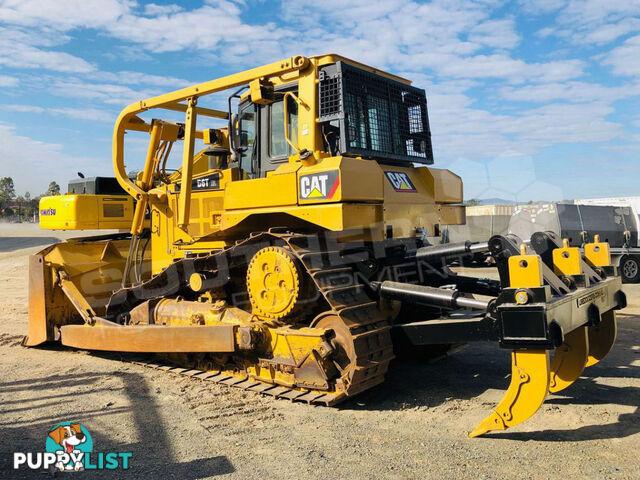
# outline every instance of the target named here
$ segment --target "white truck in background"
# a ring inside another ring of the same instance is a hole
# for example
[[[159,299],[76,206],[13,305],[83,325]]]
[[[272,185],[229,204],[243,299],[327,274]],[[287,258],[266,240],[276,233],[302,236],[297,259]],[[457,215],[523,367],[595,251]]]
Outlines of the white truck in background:
[[[640,197],[627,197],[623,198],[608,198],[576,200],[572,203],[543,203],[518,206],[509,222],[509,233],[513,233],[524,239],[528,239],[533,232],[542,230],[554,232],[563,238],[567,238],[571,246],[582,247],[585,243],[593,241],[595,235],[599,235],[600,239],[609,243],[610,247],[612,264],[618,267],[623,281],[627,283],[640,283],[640,243],[639,232],[640,220],[638,216],[640,209]]]
[[[621,247],[611,247],[613,265],[618,265],[624,282],[640,283],[640,238],[635,244]],[[633,196],[629,197],[614,197],[587,199],[578,199],[573,201],[577,205],[585,205],[606,206],[625,207],[630,208],[635,222],[636,232],[640,227],[640,196]]]

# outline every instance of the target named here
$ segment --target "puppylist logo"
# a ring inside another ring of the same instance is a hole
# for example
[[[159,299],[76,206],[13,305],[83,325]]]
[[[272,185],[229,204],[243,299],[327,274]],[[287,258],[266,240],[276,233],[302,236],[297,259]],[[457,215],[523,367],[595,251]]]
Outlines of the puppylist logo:
[[[87,429],[79,423],[65,422],[57,425],[49,432],[46,439],[45,452],[15,452],[13,469],[28,468],[33,470],[42,469],[48,470],[53,469],[61,471],[105,470],[112,470],[120,468],[126,471],[129,467],[129,460],[132,456],[132,452],[94,452],[93,440]]]

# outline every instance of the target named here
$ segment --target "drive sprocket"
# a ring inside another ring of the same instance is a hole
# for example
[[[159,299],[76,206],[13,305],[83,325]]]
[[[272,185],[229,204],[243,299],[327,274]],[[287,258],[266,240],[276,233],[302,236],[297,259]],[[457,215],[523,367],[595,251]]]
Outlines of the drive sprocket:
[[[271,246],[259,250],[253,257],[247,269],[246,281],[247,289],[254,314],[264,318],[275,319],[280,319],[295,312],[300,303],[302,288],[301,284],[302,280],[300,269],[294,256],[285,247]]]

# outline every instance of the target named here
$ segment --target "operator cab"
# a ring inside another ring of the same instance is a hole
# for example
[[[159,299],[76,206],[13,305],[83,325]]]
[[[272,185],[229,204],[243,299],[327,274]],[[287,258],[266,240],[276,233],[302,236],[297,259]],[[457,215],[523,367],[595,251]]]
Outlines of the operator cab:
[[[318,119],[323,142],[323,150],[332,156],[355,156],[393,165],[433,164],[433,157],[425,91],[403,82],[362,69],[342,61],[318,68]],[[259,90],[245,86],[229,97],[229,128],[233,153],[241,172],[241,178],[247,179],[264,177],[298,152],[292,146],[298,144],[299,124],[298,120],[297,83],[280,85],[261,84]],[[233,98],[238,100],[238,114],[231,114]]]
[[[273,100],[268,103],[253,103],[249,94],[241,97],[238,105],[236,154],[239,161],[239,167],[242,173],[242,177],[248,179],[252,178],[265,177],[267,173],[276,169],[280,165],[289,161],[289,156],[296,152],[287,141],[287,137],[295,146],[298,136],[298,109],[297,104],[290,95],[285,97],[286,92],[298,93],[294,84],[274,88],[270,96]],[[285,100],[287,104],[287,119],[285,127]],[[285,137],[285,128],[288,132]]]

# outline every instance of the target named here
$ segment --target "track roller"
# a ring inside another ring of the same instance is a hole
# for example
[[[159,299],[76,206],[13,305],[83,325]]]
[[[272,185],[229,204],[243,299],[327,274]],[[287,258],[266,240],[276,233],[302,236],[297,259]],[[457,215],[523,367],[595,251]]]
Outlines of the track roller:
[[[550,375],[550,364],[548,350],[524,350],[520,351],[514,350],[512,354],[512,371],[511,382],[505,395],[493,412],[478,425],[468,436],[476,437],[494,430],[503,430],[524,422],[536,412],[542,404],[548,392]]]

